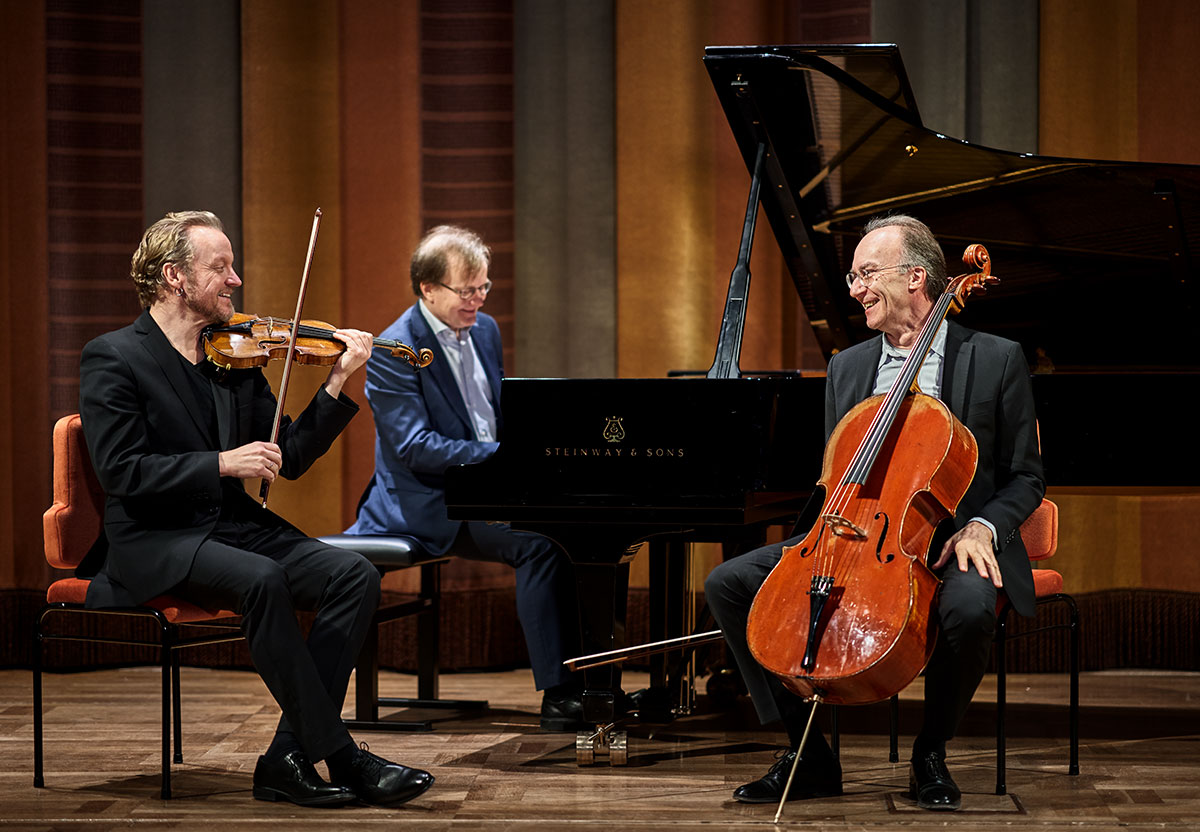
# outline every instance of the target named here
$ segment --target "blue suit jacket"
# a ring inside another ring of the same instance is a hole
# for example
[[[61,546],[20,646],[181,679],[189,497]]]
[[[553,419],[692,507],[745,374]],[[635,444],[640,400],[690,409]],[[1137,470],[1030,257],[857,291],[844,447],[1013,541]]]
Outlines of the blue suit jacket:
[[[356,521],[346,532],[350,534],[385,534],[402,533],[414,536],[433,553],[443,553],[451,547],[461,524],[447,520],[444,492],[444,473],[450,466],[480,462],[493,454],[499,443],[476,441],[465,404],[442,349],[416,304],[383,332],[380,337],[397,340],[416,349],[427,348],[434,352],[434,363],[419,372],[382,349],[374,351],[367,364],[366,393],[372,409],[376,426],[375,473],[360,502]],[[502,369],[502,349],[499,329],[493,317],[480,312],[470,334],[490,383],[499,431],[502,423],[499,407]]]

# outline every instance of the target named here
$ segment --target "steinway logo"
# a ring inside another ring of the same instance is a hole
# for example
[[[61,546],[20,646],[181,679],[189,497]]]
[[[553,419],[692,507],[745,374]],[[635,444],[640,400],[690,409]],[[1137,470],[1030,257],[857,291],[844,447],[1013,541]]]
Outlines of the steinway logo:
[[[602,434],[603,438],[610,443],[620,443],[625,437],[625,431],[622,422],[622,417],[613,416],[608,418]]]
[[[611,416],[606,419],[601,435],[608,446],[590,447],[548,447],[544,449],[545,456],[561,457],[566,456],[606,457],[653,458],[685,458],[685,449],[680,447],[616,447],[627,437],[623,422],[623,417]]]

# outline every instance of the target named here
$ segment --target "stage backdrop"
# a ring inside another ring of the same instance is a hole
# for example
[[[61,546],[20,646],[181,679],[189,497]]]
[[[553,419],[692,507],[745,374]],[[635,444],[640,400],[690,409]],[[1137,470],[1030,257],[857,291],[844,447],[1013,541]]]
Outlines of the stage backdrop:
[[[1181,80],[1200,76],[1200,7],[1185,0],[1032,0],[1002,4],[937,0],[916,6],[902,0],[602,0],[566,4],[542,0],[211,0],[2,1],[5,123],[0,141],[0,258],[6,326],[0,332],[5,407],[0,410],[0,621],[9,634],[0,664],[27,662],[29,624],[52,574],[41,557],[40,514],[50,502],[50,431],[55,418],[76,409],[78,351],[89,338],[130,321],[139,312],[126,273],[142,228],[168,210],[211,207],[225,219],[246,282],[239,308],[266,314],[291,314],[314,208],[325,211],[305,314],[337,324],[380,331],[412,302],[406,262],[423,230],[441,221],[471,225],[493,245],[495,290],[485,307],[501,321],[509,376],[654,377],[711,363],[729,273],[734,265],[748,180],[699,58],[710,43],[899,42],[927,127],[987,145],[1066,156],[1200,163],[1200,99],[1181,94]],[[1192,624],[1200,586],[1195,495],[1070,494],[1051,491],[1063,508],[1060,552],[1053,563],[1085,602],[1085,628],[1090,668],[1129,665],[1200,667]],[[456,562],[446,570],[445,666],[509,665],[525,660],[512,609],[511,575],[504,568]],[[761,221],[741,366],[822,373],[825,367],[765,223]],[[367,410],[307,477],[272,489],[272,507],[315,535],[348,525],[373,465],[373,426]],[[630,636],[644,632],[646,561],[633,564]],[[299,368],[291,395],[295,409],[311,394],[324,373]],[[412,664],[403,634],[389,643],[385,663]],[[699,581],[720,555],[699,547],[694,572]],[[410,592],[411,576],[388,578],[390,592]],[[1102,621],[1120,621],[1114,641]]]

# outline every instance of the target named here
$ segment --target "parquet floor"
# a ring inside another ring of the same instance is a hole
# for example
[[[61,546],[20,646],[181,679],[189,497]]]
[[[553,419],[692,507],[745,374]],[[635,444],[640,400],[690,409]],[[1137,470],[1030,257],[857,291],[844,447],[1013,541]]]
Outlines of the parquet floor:
[[[776,737],[757,729],[747,707],[630,729],[628,766],[577,766],[573,735],[538,733],[538,700],[528,671],[444,675],[443,696],[490,699],[492,709],[482,714],[441,714],[432,734],[360,733],[377,754],[432,770],[438,779],[430,793],[393,810],[359,807],[317,811],[255,801],[250,796],[252,770],[274,727],[278,711],[253,673],[183,668],[184,764],[174,767],[174,800],[158,799],[159,678],[156,670],[137,668],[46,677],[46,789],[32,789],[32,721],[30,673],[0,670],[0,829],[49,830],[397,828],[408,830],[744,830],[770,828],[775,807],[738,805],[729,798],[734,786],[760,775],[772,761]],[[844,708],[842,750],[846,794],[841,798],[789,804],[782,824],[797,828],[840,830],[955,828],[969,830],[1200,829],[1200,674],[1130,673],[1084,674],[1081,776],[1066,776],[1066,730],[1060,730],[1067,680],[1047,675],[1010,677],[1010,719],[1025,736],[1009,736],[1008,795],[994,796],[994,740],[987,735],[993,691],[991,678],[978,693],[969,728],[979,734],[955,741],[948,764],[965,793],[963,811],[948,816],[919,812],[906,797],[907,766],[887,763],[886,742],[866,708],[857,722]],[[380,684],[389,696],[412,694],[413,678],[385,672]],[[919,687],[905,692],[901,727],[914,725]],[[626,674],[627,690],[644,684],[644,676]]]

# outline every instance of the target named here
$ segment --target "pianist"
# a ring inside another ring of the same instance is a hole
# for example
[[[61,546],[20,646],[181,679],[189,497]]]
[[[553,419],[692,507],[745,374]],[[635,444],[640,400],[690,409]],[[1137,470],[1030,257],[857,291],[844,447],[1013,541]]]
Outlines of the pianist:
[[[994,631],[997,591],[1002,588],[1019,614],[1032,615],[1034,603],[1031,569],[1017,528],[1041,502],[1044,489],[1029,371],[1019,345],[947,321],[937,336],[918,378],[923,391],[944,400],[978,440],[979,464],[975,477],[959,508],[953,535],[938,549],[932,567],[942,580],[936,611],[941,630],[925,675],[924,723],[912,747],[909,793],[921,808],[947,811],[961,808],[961,794],[945,766],[946,750],[986,668]],[[911,217],[896,215],[870,221],[855,252],[852,271],[846,276],[851,296],[862,305],[868,326],[882,335],[835,355],[829,364],[826,393],[826,438],[852,406],[873,394],[887,391],[946,283],[946,265],[940,248],[927,227]],[[792,750],[799,746],[809,709],[752,659],[745,638],[748,610],[758,588],[781,556],[782,547],[802,540],[799,536],[728,561],[713,571],[705,583],[708,602],[743,675],[762,722],[781,720]],[[807,740],[787,800],[841,795],[841,770],[824,737],[815,728]],[[782,797],[795,753],[790,750],[759,780],[740,786],[732,795],[741,802],[777,802]]]
[[[431,552],[506,563],[515,569],[517,611],[525,636],[537,688],[544,691],[540,726],[547,731],[575,730],[582,716],[581,689],[561,663],[576,650],[574,574],[565,555],[549,539],[494,523],[449,521],[446,511],[443,475],[453,465],[482,462],[495,452],[502,419],[499,391],[503,372],[500,333],[495,319],[480,310],[493,284],[489,279],[490,250],[475,232],[452,226],[438,226],[426,233],[413,255],[410,269],[412,290],[417,299],[381,336],[434,352],[434,363],[419,373],[380,350],[368,361],[366,390],[376,425],[375,472],[361,500],[356,522],[346,531],[350,534],[406,534],[415,537]]]

